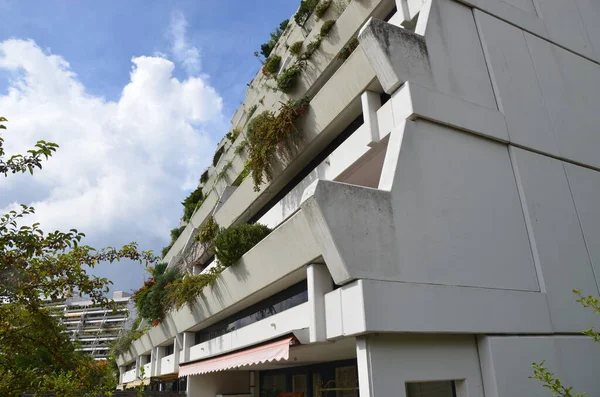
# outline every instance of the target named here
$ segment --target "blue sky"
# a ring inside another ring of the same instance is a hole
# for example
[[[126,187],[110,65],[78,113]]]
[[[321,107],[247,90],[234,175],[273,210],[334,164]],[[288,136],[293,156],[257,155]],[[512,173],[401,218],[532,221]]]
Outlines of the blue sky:
[[[209,1],[193,0],[44,0],[0,0],[3,23],[0,27],[0,110],[10,120],[5,145],[9,154],[23,152],[39,139],[57,142],[62,148],[35,177],[23,175],[9,177],[0,183],[0,213],[20,203],[36,206],[35,220],[46,230],[77,228],[87,234],[87,243],[99,247],[137,241],[142,249],[159,250],[168,243],[169,230],[178,225],[182,210],[181,201],[197,183],[199,176],[209,163],[217,143],[228,129],[230,117],[243,99],[248,84],[260,67],[253,54],[282,20],[290,17],[298,6],[299,0]],[[141,284],[144,274],[142,267],[125,263],[99,267],[95,272],[114,281],[115,289],[132,290]]]

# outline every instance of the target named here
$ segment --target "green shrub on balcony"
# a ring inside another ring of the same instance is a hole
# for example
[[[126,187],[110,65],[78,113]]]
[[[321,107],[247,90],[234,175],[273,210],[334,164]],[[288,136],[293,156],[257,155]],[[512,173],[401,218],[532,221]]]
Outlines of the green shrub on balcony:
[[[204,198],[202,190],[202,186],[199,186],[186,197],[182,203],[184,210],[183,216],[182,218],[184,222],[188,222],[191,218],[198,204],[202,202]]]
[[[294,16],[294,20],[298,25],[303,26],[306,21],[310,16],[315,9],[318,3],[318,0],[302,0],[300,4],[299,8],[297,12]]]
[[[301,63],[297,63],[287,68],[278,76],[277,81],[277,85],[278,89],[285,93],[287,93],[294,89],[301,74],[303,69]]]
[[[272,230],[263,224],[242,224],[241,225],[229,227],[220,231],[215,239],[214,246],[215,253],[218,263],[224,267],[229,267],[236,263],[241,257],[269,234]]]
[[[213,166],[215,166],[217,165],[219,160],[223,154],[225,149],[225,146],[221,146],[215,153],[213,159]]]
[[[345,61],[354,51],[358,46],[359,42],[357,38],[353,38],[346,46],[345,45],[338,55],[338,59]]]
[[[150,268],[150,272],[152,276],[151,280],[146,281],[142,287],[134,293],[134,300],[139,317],[140,316],[151,323],[156,323],[161,321],[169,310],[167,298],[167,287],[181,278],[179,271],[175,269],[166,269],[165,263],[155,268]]]
[[[281,56],[275,55],[270,57],[266,60],[266,61],[263,66],[262,71],[265,76],[271,76],[276,74],[279,70],[281,64],[281,60],[282,60]]]
[[[277,115],[270,111],[263,112],[255,117],[248,125],[248,167],[252,174],[255,191],[259,191],[265,177],[270,181],[273,174],[273,163],[278,152],[283,155],[289,154],[291,150],[300,139],[300,134],[295,126],[295,122],[308,111],[309,99],[305,97],[299,100],[290,100],[281,107]]]
[[[170,244],[162,249],[162,257],[165,257],[183,231],[185,230],[185,226],[180,226],[182,227],[172,229],[170,232],[170,237],[171,239]]]
[[[305,52],[299,57],[303,60],[307,60],[311,58],[315,51],[319,49],[322,42],[322,37],[318,36],[306,46]]]
[[[219,276],[225,268],[221,266],[216,266],[207,271],[197,275],[188,275],[172,284],[168,289],[168,293],[167,298],[169,306],[178,310],[186,305],[192,308],[192,306],[200,295],[204,293],[206,287],[208,286],[212,287],[216,282]]]
[[[237,127],[231,131],[226,134],[226,138],[232,143],[234,143],[237,138],[240,134],[241,132],[241,128]]]
[[[302,47],[303,43],[303,41],[297,41],[290,46],[290,50],[289,48],[291,54],[297,56],[301,54]]]
[[[315,14],[318,19],[322,18],[326,12],[330,7],[332,3],[332,0],[325,0],[321,2],[320,2],[314,11]]]
[[[330,32],[334,26],[336,22],[335,20],[328,20],[321,26],[320,33],[321,38],[325,38]]]
[[[209,169],[205,170],[201,176],[200,181],[201,184],[206,184],[208,182],[209,178]]]

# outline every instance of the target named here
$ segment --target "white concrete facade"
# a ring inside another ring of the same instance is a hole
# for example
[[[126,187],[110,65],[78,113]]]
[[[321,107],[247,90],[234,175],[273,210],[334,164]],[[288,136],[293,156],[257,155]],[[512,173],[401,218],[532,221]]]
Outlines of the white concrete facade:
[[[456,397],[548,396],[540,383],[530,379],[532,362],[543,362],[567,384],[590,396],[600,396],[600,345],[581,335],[581,330],[600,325],[600,317],[576,304],[572,289],[599,296],[600,252],[600,51],[600,2],[585,0],[362,0],[353,2],[338,15],[334,40],[324,42],[311,73],[304,77],[294,97],[307,92],[312,96],[310,112],[300,123],[304,136],[296,157],[276,172],[273,180],[254,193],[249,178],[229,194],[214,216],[222,227],[255,219],[276,229],[223,274],[215,286],[191,307],[169,314],[163,323],[142,337],[118,361],[123,368],[144,354],[152,357],[151,377],[177,374],[181,365],[228,355],[292,334],[301,344],[290,348],[290,359],[274,363],[267,362],[221,372],[189,376],[188,396],[213,396],[219,393],[259,395],[264,372],[355,359],[360,397],[409,396],[446,397],[447,393],[427,386],[450,381]],[[196,344],[193,336],[306,280],[307,302]],[[208,197],[167,257],[173,267],[184,258],[186,246],[219,197]],[[361,114],[363,122],[321,162],[309,164]],[[356,33],[361,44],[343,64],[334,57]],[[277,203],[264,207],[306,167],[303,180],[290,187]],[[229,150],[222,157],[235,160],[232,172],[240,172],[243,162]],[[294,26],[282,40],[296,41],[299,27]],[[263,94],[250,91],[245,105],[251,105]],[[165,357],[162,350],[173,343],[175,355]],[[319,27],[313,16],[304,29]],[[131,372],[123,371],[122,383],[130,382]],[[286,391],[305,390],[291,382]],[[242,126],[243,111],[233,117]],[[281,42],[275,51],[286,52]]]

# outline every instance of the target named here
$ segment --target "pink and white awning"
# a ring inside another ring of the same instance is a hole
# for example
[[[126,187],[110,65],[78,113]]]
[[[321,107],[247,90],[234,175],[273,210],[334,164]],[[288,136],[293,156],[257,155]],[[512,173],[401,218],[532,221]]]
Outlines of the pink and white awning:
[[[296,338],[289,337],[271,343],[206,360],[190,364],[184,364],[180,366],[179,373],[180,377],[220,371],[252,365],[275,361],[286,360],[289,358],[289,350],[291,342]]]

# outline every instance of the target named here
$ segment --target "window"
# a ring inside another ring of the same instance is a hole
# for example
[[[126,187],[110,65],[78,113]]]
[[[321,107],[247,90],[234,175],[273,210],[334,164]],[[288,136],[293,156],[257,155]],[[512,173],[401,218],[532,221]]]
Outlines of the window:
[[[261,397],[277,397],[278,394],[287,390],[286,385],[286,374],[270,374],[262,377],[261,384]]]
[[[302,393],[303,397],[307,397],[307,375],[294,375],[292,378],[292,391],[296,393]]]
[[[453,381],[435,381],[431,382],[422,382],[406,383],[406,397],[456,397],[455,382]]]
[[[174,344],[172,344],[170,345],[165,347],[164,350],[165,353],[164,354],[165,357],[170,355],[174,354]]]
[[[345,367],[340,367],[336,368],[335,374],[336,384],[336,397],[358,397],[358,381],[357,366],[347,366]]]
[[[219,322],[200,331],[195,333],[195,345],[199,344],[239,329],[292,308],[308,301],[307,282],[305,280],[297,284],[239,312]]]

